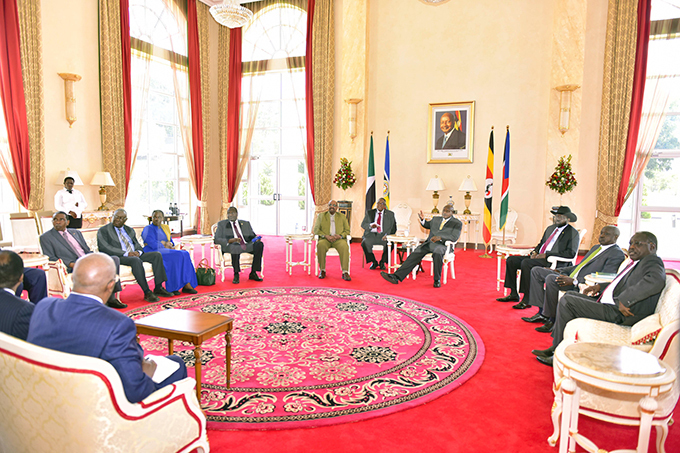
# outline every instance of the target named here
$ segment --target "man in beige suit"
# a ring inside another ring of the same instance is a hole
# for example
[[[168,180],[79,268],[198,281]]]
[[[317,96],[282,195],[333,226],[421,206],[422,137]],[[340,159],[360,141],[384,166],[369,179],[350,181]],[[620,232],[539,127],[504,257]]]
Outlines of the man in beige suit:
[[[344,214],[337,212],[338,204],[334,199],[328,202],[328,211],[319,214],[312,232],[319,237],[317,244],[317,253],[320,271],[318,276],[321,280],[326,277],[326,272],[325,268],[327,251],[332,247],[336,249],[339,255],[342,269],[342,279],[346,281],[352,281],[349,272],[349,248],[346,238],[350,232],[350,228],[347,219]]]

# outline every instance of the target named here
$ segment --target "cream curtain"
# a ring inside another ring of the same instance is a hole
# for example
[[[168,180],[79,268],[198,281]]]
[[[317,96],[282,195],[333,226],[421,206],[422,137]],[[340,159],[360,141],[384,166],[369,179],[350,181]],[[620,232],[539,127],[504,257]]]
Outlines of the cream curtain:
[[[609,0],[605,50],[599,149],[598,154],[598,176],[596,206],[596,216],[594,224],[592,244],[596,244],[599,232],[603,226],[616,224],[618,219],[615,215],[618,191],[623,171],[630,114],[636,49],[638,10],[638,0]]]
[[[200,221],[201,229],[200,234],[210,234],[210,225],[207,205],[210,157],[210,53],[209,24],[212,19],[209,11],[209,7],[201,2],[197,2],[198,29],[199,33],[200,49],[201,75],[202,109],[204,166],[203,164],[203,186],[197,189],[201,194],[201,216]]]
[[[30,175],[31,189],[27,208],[32,211],[42,210],[44,203],[45,181],[45,161],[43,77],[42,70],[42,48],[40,0],[22,0],[17,2],[18,13],[21,32],[20,40],[22,75],[26,104],[30,151]]]
[[[116,186],[107,188],[107,202],[116,207],[123,207],[125,202],[125,148],[123,98],[122,59],[120,17],[120,8],[118,0],[99,0],[100,99],[101,117],[102,168],[110,173]]]

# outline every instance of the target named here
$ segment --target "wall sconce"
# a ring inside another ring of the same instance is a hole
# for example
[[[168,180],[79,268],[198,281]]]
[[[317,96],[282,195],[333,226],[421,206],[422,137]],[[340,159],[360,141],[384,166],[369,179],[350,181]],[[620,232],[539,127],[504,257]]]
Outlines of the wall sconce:
[[[107,197],[106,190],[106,186],[116,186],[109,172],[96,172],[92,180],[91,181],[90,185],[100,186],[99,193],[101,205],[98,209],[100,211],[104,211],[108,209],[105,206],[106,201]]]
[[[470,192],[478,191],[476,185],[473,179],[468,175],[466,179],[463,180],[459,188],[459,191],[466,192],[465,199],[465,206],[466,208],[463,213],[465,215],[471,215],[469,208],[471,202],[471,198]]]
[[[349,104],[349,135],[353,143],[353,141],[357,134],[357,104],[363,100],[361,99],[349,99],[345,101]]]
[[[581,87],[577,85],[563,85],[555,88],[556,90],[560,92],[560,107],[559,124],[558,126],[561,133],[564,134],[569,128],[571,101],[572,92]]]
[[[434,206],[431,212],[438,215],[439,211],[437,208],[439,197],[438,191],[445,190],[445,186],[442,180],[435,175],[435,177],[430,179],[426,190],[434,191],[433,196],[433,202]]]
[[[76,74],[66,73],[59,73],[59,76],[64,80],[65,92],[65,106],[66,118],[72,129],[72,125],[76,120],[76,100],[74,92],[74,82],[80,81],[82,77]]]

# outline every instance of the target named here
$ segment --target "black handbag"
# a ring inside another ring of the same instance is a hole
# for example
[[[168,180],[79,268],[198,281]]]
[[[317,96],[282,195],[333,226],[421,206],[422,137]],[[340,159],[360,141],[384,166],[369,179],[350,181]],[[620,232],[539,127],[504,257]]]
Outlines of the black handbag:
[[[216,279],[216,274],[215,269],[211,268],[208,264],[208,260],[204,258],[200,261],[196,270],[196,274],[198,285],[205,286],[210,286],[215,285]]]

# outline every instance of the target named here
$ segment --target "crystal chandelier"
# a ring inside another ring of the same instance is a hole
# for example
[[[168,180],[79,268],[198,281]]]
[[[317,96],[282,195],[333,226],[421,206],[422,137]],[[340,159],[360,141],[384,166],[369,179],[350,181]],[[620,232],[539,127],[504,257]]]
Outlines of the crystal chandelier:
[[[216,22],[229,28],[238,28],[244,26],[252,19],[253,15],[252,11],[240,5],[239,0],[224,0],[222,4],[214,5],[210,7],[210,12],[216,21]]]

